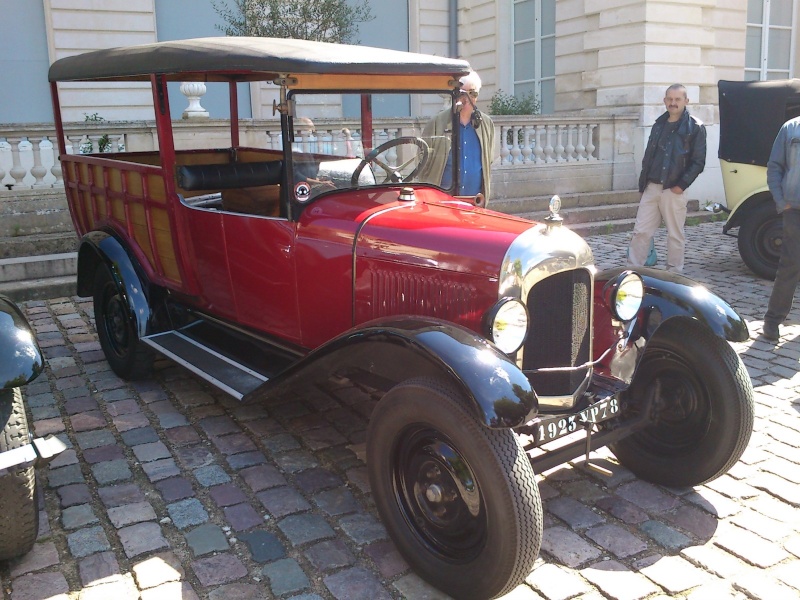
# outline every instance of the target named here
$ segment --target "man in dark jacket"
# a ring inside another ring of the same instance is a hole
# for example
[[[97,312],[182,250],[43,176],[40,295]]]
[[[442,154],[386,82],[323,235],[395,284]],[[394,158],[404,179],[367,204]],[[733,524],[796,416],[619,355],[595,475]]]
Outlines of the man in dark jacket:
[[[642,195],[629,249],[628,265],[638,267],[643,266],[650,250],[650,244],[656,230],[664,219],[668,233],[667,256],[667,270],[679,273],[683,272],[684,262],[685,239],[684,228],[688,201],[684,192],[704,169],[706,153],[706,131],[702,122],[690,115],[686,108],[689,103],[686,88],[680,84],[674,84],[667,88],[664,100],[667,111],[656,120],[652,128],[644,155],[639,183],[639,189]]]

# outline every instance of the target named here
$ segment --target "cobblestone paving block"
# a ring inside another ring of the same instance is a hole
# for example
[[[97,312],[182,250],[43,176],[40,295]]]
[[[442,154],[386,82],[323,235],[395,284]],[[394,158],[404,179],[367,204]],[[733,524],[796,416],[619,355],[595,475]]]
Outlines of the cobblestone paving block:
[[[543,563],[533,570],[526,580],[529,585],[549,600],[565,600],[589,593],[592,589],[583,578],[557,565]]]
[[[11,595],[13,600],[39,600],[43,599],[54,600],[68,600],[69,586],[64,576],[61,572],[44,572],[27,574],[14,580]]]
[[[125,526],[144,521],[155,520],[156,514],[152,506],[149,502],[139,502],[137,503],[129,504],[111,508],[107,511],[109,519],[116,528],[120,528]]]
[[[159,441],[157,432],[150,426],[143,427],[126,431],[121,434],[122,439],[127,446],[135,446],[143,444],[153,443]]]
[[[154,588],[146,589],[141,592],[140,600],[165,600],[169,599],[192,600],[199,600],[199,597],[190,583],[186,581],[176,582],[165,583]]]
[[[310,510],[311,506],[300,493],[290,487],[286,486],[278,488],[268,489],[257,494],[258,499],[274,518],[280,518],[293,513]]]
[[[204,487],[211,487],[226,483],[231,481],[230,477],[221,466],[214,464],[194,469],[193,473],[199,484]]]
[[[544,530],[542,538],[542,550],[554,556],[558,560],[569,567],[575,567],[600,556],[601,552],[568,529],[561,527],[549,527]]]
[[[126,459],[115,460],[97,463],[91,467],[92,474],[99,485],[104,485],[120,481],[125,481],[131,479],[133,475],[129,467]]]
[[[108,551],[94,554],[79,561],[78,565],[81,582],[86,587],[102,583],[108,583],[121,574],[118,562],[113,552]]]
[[[106,446],[85,450],[83,454],[85,461],[90,464],[95,464],[101,462],[115,460],[124,459],[125,455],[122,448],[118,445],[114,444],[115,445]]]
[[[65,529],[77,529],[89,524],[98,522],[98,518],[94,513],[91,504],[82,504],[65,508],[62,512],[62,524]]]
[[[247,501],[247,497],[241,489],[234,484],[229,483],[209,488],[209,494],[218,506],[222,507],[236,505]]]
[[[81,600],[106,600],[110,599],[119,600],[138,600],[139,596],[139,592],[130,574],[115,576],[110,581],[95,585],[88,588],[81,593]]]
[[[56,469],[51,469],[48,473],[48,483],[50,487],[55,488],[71,484],[81,483],[85,481],[80,464],[74,464]]]
[[[137,484],[130,483],[107,486],[99,488],[98,493],[103,503],[107,508],[146,501],[146,497],[141,489]]]
[[[354,564],[356,559],[352,553],[341,540],[336,539],[334,540],[327,540],[314,545],[306,550],[304,554],[309,561],[317,571],[329,571]]]
[[[649,520],[639,525],[639,529],[660,545],[670,550],[679,550],[691,544],[691,540],[686,536],[673,528],[659,521],[653,520]]]
[[[715,538],[714,541],[717,545],[748,562],[761,568],[767,568],[785,560],[789,555],[781,547],[758,536],[749,531],[731,525],[722,529]]]
[[[213,552],[228,550],[230,547],[228,540],[221,528],[216,525],[207,523],[187,532],[185,535],[186,540],[195,556],[199,556]]]
[[[183,477],[173,477],[156,482],[155,486],[158,489],[166,503],[170,503],[176,500],[192,497],[195,495],[191,482]]]
[[[327,514],[331,516],[337,516],[358,511],[360,507],[358,502],[350,491],[343,487],[330,490],[323,491],[315,495],[313,500],[316,505]]]
[[[152,482],[156,482],[179,475],[181,472],[173,458],[166,458],[142,464],[142,468],[150,480]]]
[[[671,594],[677,594],[702,585],[712,579],[709,575],[679,556],[662,557],[655,561],[649,566],[642,568],[640,572],[658,585],[665,589]]]
[[[195,498],[190,498],[166,505],[166,508],[174,525],[180,529],[185,529],[191,526],[205,523],[208,519],[208,514],[199,500]]]
[[[172,457],[167,447],[160,440],[155,442],[142,444],[133,447],[134,456],[141,462],[151,462],[155,460],[168,458]]]
[[[611,523],[594,527],[586,532],[586,536],[593,540],[599,545],[612,553],[619,558],[623,558],[637,554],[644,551],[648,548],[648,544],[616,524]]]
[[[343,517],[339,521],[339,525],[349,538],[358,545],[363,545],[372,543],[376,541],[386,539],[388,536],[385,528],[376,518],[371,515],[360,513]]]
[[[310,514],[302,514],[289,516],[278,522],[278,526],[291,543],[295,546],[335,536],[335,532],[321,516]]]
[[[110,549],[110,545],[103,529],[99,525],[78,530],[67,535],[67,540],[70,552],[74,556],[80,558],[98,552],[106,551]]]
[[[58,488],[57,493],[59,497],[60,505],[63,509],[75,505],[88,503],[92,501],[91,493],[88,486],[84,483],[68,485]]]
[[[263,568],[262,572],[268,578],[270,587],[274,595],[282,595],[297,592],[306,589],[310,586],[310,581],[296,561],[290,558],[285,558],[266,565]]]
[[[201,558],[192,562],[192,568],[200,583],[205,587],[233,582],[246,576],[247,570],[243,563],[236,557],[231,554],[224,553],[205,558]]]
[[[581,570],[581,575],[589,581],[597,586],[606,594],[615,599],[639,599],[660,591],[658,587],[641,574],[633,572],[617,561],[609,560],[595,563]]]
[[[184,577],[185,573],[180,561],[174,553],[170,552],[162,552],[140,561],[133,564],[132,569],[136,580],[140,589],[145,589],[155,587],[168,582],[179,581]]]
[[[589,528],[599,524],[604,521],[603,517],[597,514],[584,504],[572,498],[565,497],[551,499],[547,505],[547,510],[551,513],[567,523],[571,528],[576,530]]]
[[[360,567],[352,567],[324,577],[323,582],[332,595],[338,600],[389,600],[391,597],[381,584],[379,579],[372,572]],[[420,597],[412,595],[407,597]]]
[[[254,561],[260,563],[270,562],[286,557],[286,550],[278,537],[271,533],[261,530],[257,530],[247,533],[243,533],[238,536],[247,546]]]
[[[46,568],[59,562],[59,555],[54,543],[51,541],[34,544],[33,548],[25,555],[9,562],[10,576],[15,578],[21,575]]]
[[[231,469],[238,471],[245,468],[266,463],[268,458],[260,451],[252,451],[231,455],[226,457],[226,461]]]
[[[264,465],[262,466],[256,466],[242,470],[240,474],[252,491],[257,492],[270,488],[286,485],[287,481],[277,468],[271,465]]]
[[[126,555],[130,559],[146,552],[167,548],[169,545],[166,539],[164,538],[159,524],[150,522],[143,522],[119,529],[118,534]]]
[[[223,511],[228,522],[234,531],[240,532],[257,526],[262,524],[264,520],[255,510],[250,504],[243,503],[237,505],[225,507]]]

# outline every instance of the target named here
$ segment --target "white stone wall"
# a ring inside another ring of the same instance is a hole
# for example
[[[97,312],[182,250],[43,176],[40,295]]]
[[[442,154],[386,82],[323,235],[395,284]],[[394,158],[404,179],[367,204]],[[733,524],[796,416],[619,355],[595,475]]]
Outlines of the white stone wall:
[[[61,58],[97,49],[154,42],[156,38],[156,30],[154,0],[44,0],[48,45],[51,62]],[[64,121],[83,121],[86,115],[96,114],[107,120],[130,120],[153,119],[152,98],[149,84],[130,83],[126,84],[62,83],[59,87]],[[125,94],[115,91],[121,87],[125,87]]]

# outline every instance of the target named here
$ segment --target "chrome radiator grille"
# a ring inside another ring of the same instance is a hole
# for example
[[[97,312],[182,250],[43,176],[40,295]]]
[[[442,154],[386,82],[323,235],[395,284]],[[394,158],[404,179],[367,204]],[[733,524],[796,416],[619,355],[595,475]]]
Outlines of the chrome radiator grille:
[[[558,396],[572,394],[586,377],[587,370],[537,373],[531,371],[548,367],[571,367],[586,363],[590,358],[591,318],[591,276],[585,269],[577,269],[549,276],[534,286],[528,295],[527,304],[531,319],[531,327],[523,349],[523,368],[537,394],[541,396]]]

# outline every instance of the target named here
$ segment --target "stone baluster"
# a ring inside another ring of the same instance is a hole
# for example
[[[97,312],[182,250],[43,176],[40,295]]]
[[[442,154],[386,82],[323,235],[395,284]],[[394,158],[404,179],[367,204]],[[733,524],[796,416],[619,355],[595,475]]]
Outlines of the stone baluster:
[[[201,118],[208,119],[210,115],[200,104],[200,99],[207,91],[205,83],[201,82],[185,82],[180,85],[180,92],[187,97],[189,104],[182,114],[182,119],[192,119]]]
[[[595,146],[593,142],[593,132],[597,125],[598,124],[589,124],[588,127],[587,143],[586,146],[587,160],[591,161],[598,160],[594,155]]]
[[[11,146],[12,166],[9,173],[14,180],[13,187],[18,188],[22,187],[24,177],[27,173],[27,169],[21,165],[20,152],[24,151],[24,146],[26,143],[30,145],[26,138],[16,138],[18,139],[9,138],[8,140]],[[16,144],[16,152],[14,147]]]
[[[50,187],[50,185],[44,182],[44,177],[47,175],[48,171],[43,165],[42,160],[42,153],[46,147],[44,143],[46,139],[39,142],[38,147],[33,144],[33,165],[30,171],[31,175],[36,179],[32,187],[35,188]]]
[[[57,152],[54,152],[54,163],[50,170],[55,179],[54,186],[55,188],[63,183],[63,176],[61,164],[58,156]]]
[[[538,164],[544,163],[544,152],[542,140],[542,137],[545,131],[543,126],[537,125],[535,129],[535,144],[534,149],[535,163]]]
[[[569,163],[575,161],[575,147],[573,143],[573,135],[576,129],[575,125],[569,125],[567,128],[567,143],[565,149],[566,159]]]
[[[580,125],[577,132],[578,134],[578,139],[576,147],[577,160],[582,161],[587,160],[586,155],[586,148],[583,142],[585,130],[585,126]]]
[[[522,164],[522,152],[520,146],[520,126],[514,126],[511,128],[512,136],[511,149],[512,161],[511,159],[512,164]]]
[[[554,148],[552,142],[552,135],[554,127],[553,125],[545,125],[546,135],[546,141],[544,149],[545,159],[545,163],[550,163],[555,162],[554,155]]]
[[[501,126],[501,133],[500,137],[501,141],[501,150],[500,154],[501,158],[501,164],[510,164],[510,152],[508,144],[508,137],[510,134],[510,129],[505,126]]]
[[[531,128],[527,126],[523,126],[522,129],[523,134],[522,153],[522,162],[527,164],[531,162],[531,158],[533,151],[531,145]]]
[[[81,148],[82,136],[75,136],[71,137],[67,136],[67,140],[66,151],[67,154],[80,154],[81,152],[80,148]]]
[[[3,164],[2,156],[8,152],[10,152],[10,144],[3,140],[4,141],[0,141],[0,184],[1,186],[6,173]]]
[[[564,125],[556,125],[556,145],[554,149],[555,156],[556,158],[556,162],[565,162],[564,152],[565,148],[563,140],[565,129]]]

